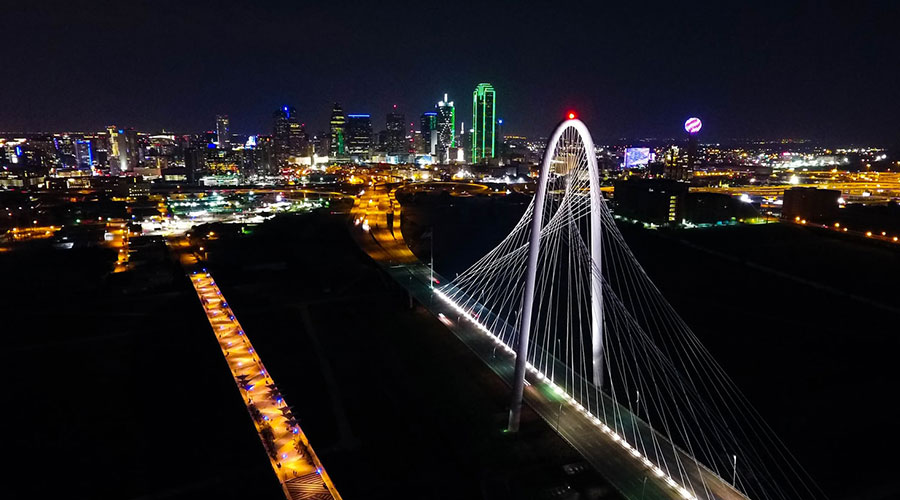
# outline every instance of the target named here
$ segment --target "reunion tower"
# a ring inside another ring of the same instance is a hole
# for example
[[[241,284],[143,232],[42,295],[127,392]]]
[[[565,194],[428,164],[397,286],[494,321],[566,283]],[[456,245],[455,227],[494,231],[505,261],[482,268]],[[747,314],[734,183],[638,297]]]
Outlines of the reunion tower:
[[[696,117],[689,117],[684,124],[684,129],[688,135],[687,156],[687,163],[683,178],[688,180],[692,177],[697,154],[697,150],[698,134],[702,127],[702,123],[700,119]]]

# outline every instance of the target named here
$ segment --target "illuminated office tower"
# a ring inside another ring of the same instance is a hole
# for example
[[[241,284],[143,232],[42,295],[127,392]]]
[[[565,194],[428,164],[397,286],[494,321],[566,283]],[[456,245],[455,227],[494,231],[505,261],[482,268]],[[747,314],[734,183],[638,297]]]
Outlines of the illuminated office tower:
[[[299,122],[299,121],[295,119],[289,123],[289,147],[292,156],[308,156],[310,153],[309,138],[305,130],[305,124]]]
[[[472,138],[472,163],[487,162],[495,157],[496,147],[496,106],[495,91],[490,83],[480,83],[473,93],[473,126],[474,132]]]
[[[424,147],[424,151],[432,155],[436,155],[438,131],[438,113],[434,111],[423,113],[420,120],[420,133]]]
[[[406,136],[404,124],[407,118],[401,113],[396,112],[397,105],[395,103],[394,107],[395,111],[387,114],[385,126],[387,130],[387,137],[385,138],[387,142],[387,153],[405,153],[408,148],[406,142]]]
[[[408,145],[405,139],[405,118],[404,114],[396,112],[396,105],[394,105],[394,111],[386,115],[386,149],[388,153],[405,153],[408,149]]]
[[[133,129],[121,129],[114,126],[107,127],[109,144],[108,155],[109,166],[111,175],[119,175],[123,173],[132,171],[137,162],[138,155],[136,134]]]
[[[445,158],[449,149],[450,148],[456,147],[456,140],[455,133],[456,129],[455,118],[455,109],[454,102],[448,100],[447,94],[444,94],[444,99],[438,102],[436,109],[437,115],[437,128],[438,132],[437,139],[437,154]]]
[[[346,123],[346,118],[340,103],[335,103],[333,107],[330,123],[330,157],[344,156],[347,152],[345,131]]]
[[[284,106],[273,114],[273,152],[277,162],[283,165],[290,157],[305,156],[309,155],[309,138],[305,131],[305,126],[298,121],[296,108],[288,106]]]
[[[370,152],[372,132],[371,118],[369,114],[348,114],[346,117],[346,146],[345,150],[346,154],[362,156],[367,156]]]
[[[140,166],[141,160],[141,150],[138,141],[138,135],[136,130],[132,128],[126,128],[124,131],[127,150],[127,154],[129,169],[129,171],[133,170],[135,167]]]
[[[216,115],[216,121],[217,143],[219,149],[229,149],[230,145],[230,126],[229,117],[226,115]]]
[[[93,164],[93,152],[90,140],[79,139],[75,139],[73,145],[73,150],[76,164],[76,168],[83,169],[90,169]]]
[[[426,112],[421,115],[420,122],[420,130],[424,137],[430,137],[430,131],[438,129],[437,120],[437,112],[432,111],[430,112]]]
[[[273,125],[272,146],[273,154],[275,161],[278,166],[283,166],[289,161],[289,157],[293,155],[292,146],[292,130],[297,123],[296,109],[290,106],[283,106],[273,114]]]

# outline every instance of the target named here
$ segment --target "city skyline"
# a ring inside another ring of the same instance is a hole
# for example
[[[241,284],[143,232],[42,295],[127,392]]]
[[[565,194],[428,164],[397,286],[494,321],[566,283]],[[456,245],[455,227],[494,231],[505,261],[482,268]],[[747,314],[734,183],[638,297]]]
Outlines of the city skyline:
[[[893,458],[900,445],[893,412],[880,410],[886,387],[895,385],[896,326],[900,323],[900,95],[900,5],[887,2],[653,2],[281,2],[139,0],[52,5],[38,0],[5,7],[0,39],[5,54],[0,96],[0,311],[4,319],[16,429],[9,443],[12,499],[60,495],[90,499],[345,500],[404,497],[500,500],[900,500]]]

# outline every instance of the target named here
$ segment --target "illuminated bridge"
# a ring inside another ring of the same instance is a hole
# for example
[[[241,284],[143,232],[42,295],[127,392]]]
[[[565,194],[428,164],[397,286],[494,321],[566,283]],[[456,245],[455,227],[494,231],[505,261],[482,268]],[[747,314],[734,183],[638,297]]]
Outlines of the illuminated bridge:
[[[381,184],[367,190],[354,206],[357,241],[377,262],[512,387],[508,431],[517,431],[522,402],[534,409],[627,499],[801,499],[825,497],[650,280],[620,235],[600,191],[594,147],[586,126],[576,118],[561,122],[548,143],[535,196],[519,222],[496,247],[449,283],[412,255],[400,234],[399,207],[391,191]]]

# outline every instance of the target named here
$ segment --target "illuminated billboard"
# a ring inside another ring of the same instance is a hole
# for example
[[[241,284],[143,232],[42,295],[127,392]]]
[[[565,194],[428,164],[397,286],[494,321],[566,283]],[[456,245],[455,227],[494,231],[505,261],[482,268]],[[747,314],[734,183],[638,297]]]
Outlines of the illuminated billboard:
[[[625,148],[625,168],[649,164],[651,160],[651,155],[650,148]]]

